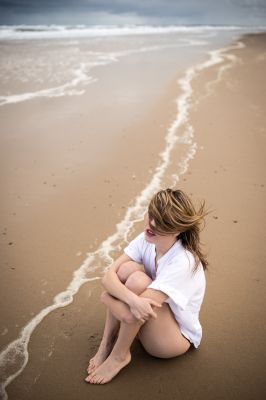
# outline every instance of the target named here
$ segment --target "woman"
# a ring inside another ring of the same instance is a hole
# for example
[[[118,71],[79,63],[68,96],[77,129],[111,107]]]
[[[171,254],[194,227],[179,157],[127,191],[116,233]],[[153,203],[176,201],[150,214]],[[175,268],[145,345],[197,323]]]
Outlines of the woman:
[[[205,215],[203,203],[197,212],[189,198],[182,190],[165,189],[153,195],[144,218],[144,231],[128,244],[123,253],[112,265],[103,278],[102,283],[105,290],[102,294],[101,299],[107,307],[106,321],[102,340],[97,353],[90,361],[86,381],[95,384],[104,384],[113,379],[123,367],[127,365],[131,359],[130,347],[136,335],[146,351],[153,356],[161,358],[169,358],[178,356],[187,352],[191,345],[198,347],[201,341],[202,331],[199,319],[199,313],[205,291],[205,276],[204,271],[207,266],[206,257],[201,253],[199,236],[201,223]]]

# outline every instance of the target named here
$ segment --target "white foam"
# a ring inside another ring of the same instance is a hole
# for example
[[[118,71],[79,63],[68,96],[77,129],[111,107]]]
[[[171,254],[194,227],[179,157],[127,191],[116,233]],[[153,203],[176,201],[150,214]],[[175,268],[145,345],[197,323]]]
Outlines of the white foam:
[[[97,79],[87,74],[94,68],[101,66],[105,66],[118,61],[120,58],[136,54],[163,50],[165,49],[176,48],[188,45],[199,46],[207,44],[207,42],[203,41],[188,39],[184,39],[179,43],[141,47],[136,49],[130,49],[117,52],[101,53],[103,52],[88,51],[87,54],[94,57],[96,61],[82,62],[73,72],[74,77],[71,81],[59,86],[27,93],[17,94],[12,95],[0,96],[0,107],[9,104],[14,104],[42,97],[50,98],[54,97],[71,96],[79,96],[84,94],[85,92],[84,86],[96,82]]]
[[[73,297],[77,292],[83,283],[100,279],[99,277],[89,278],[83,278],[83,264],[74,275],[74,278],[68,287],[65,292],[59,293],[54,299],[54,304],[45,308],[34,317],[22,330],[18,338],[7,346],[0,354],[0,369],[2,382],[0,388],[0,398],[4,399],[8,398],[5,388],[21,373],[27,364],[29,356],[28,349],[28,344],[32,333],[46,316],[56,309],[67,306],[69,304],[73,301]],[[11,374],[7,377],[7,369],[8,367]],[[18,368],[15,373],[11,372],[10,369],[14,369]],[[87,262],[91,261],[89,256],[86,261]]]
[[[97,80],[91,76],[87,75],[86,70],[87,66],[85,63],[81,63],[79,67],[74,72],[74,76],[71,81],[57,87],[46,89],[28,93],[19,94],[4,96],[0,96],[0,106],[8,104],[12,104],[41,97],[49,97],[47,98],[55,97],[59,97],[69,95],[73,96],[74,95],[80,95],[84,93],[84,89],[79,90],[75,87],[81,84],[84,85],[95,82]]]
[[[133,32],[160,33],[189,32],[198,33],[197,39],[193,38],[178,38],[178,43],[172,43],[142,47],[135,49],[130,49],[118,52],[103,53],[99,52],[88,51],[87,54],[95,57],[95,61],[85,62],[80,63],[78,67],[72,71],[74,76],[70,81],[58,86],[32,92],[9,95],[4,95],[0,96],[0,106],[17,103],[43,97],[49,98],[67,96],[79,96],[84,94],[85,90],[84,86],[96,82],[96,78],[89,74],[93,68],[110,64],[110,63],[117,62],[119,58],[139,53],[182,47],[183,46],[204,46],[210,44],[205,40],[201,40],[217,35],[217,31],[228,31],[232,30],[253,32],[259,32],[261,29],[257,27],[252,30],[252,28],[238,27],[211,27],[207,26],[199,27],[178,27],[174,26],[162,27],[138,27],[134,26],[128,27],[93,27],[89,28],[84,26],[78,26],[83,31],[89,32],[102,31],[115,32],[119,31],[121,35],[128,31]],[[0,29],[0,35],[7,30],[16,33],[18,29],[25,29],[25,33],[41,35],[44,32],[51,34],[63,32],[74,32],[75,29],[69,30],[69,27],[63,26],[18,26],[10,27],[2,26]],[[72,53],[80,50],[77,48],[71,50]],[[23,76],[19,78],[23,81]]]
[[[218,84],[221,80],[226,70],[232,68],[236,63],[240,63],[240,59],[232,53],[228,53],[229,51],[242,49],[246,46],[243,42],[239,41],[234,44],[230,46],[209,52],[210,58],[212,65],[218,64],[223,62],[223,65],[218,69],[217,75],[215,79],[207,82],[206,87],[206,93],[199,98],[194,104],[197,104],[207,97],[211,95],[213,91],[214,86]]]
[[[211,31],[238,30],[244,29],[244,27],[234,26],[152,26],[147,25],[139,26],[135,25],[125,26],[90,26],[80,25],[71,27],[62,25],[42,25],[36,26],[24,25],[4,26],[0,26],[0,40],[15,40],[38,39],[53,39],[70,38],[93,37],[119,36],[138,35],[151,35],[158,34],[181,33],[199,33]]]
[[[179,168],[176,174],[172,175],[173,187],[179,179],[180,175],[184,174],[188,168],[189,162],[194,156],[198,147],[194,139],[194,132],[193,128],[189,122],[189,110],[191,106],[190,100],[193,93],[191,82],[200,71],[220,63],[225,59],[219,55],[226,50],[225,49],[210,51],[208,60],[200,64],[186,70],[184,77],[178,81],[179,86],[182,92],[176,101],[177,107],[177,111],[176,118],[167,131],[165,138],[165,148],[159,155],[159,161],[154,173],[150,181],[147,185],[135,199],[132,206],[128,207],[125,215],[122,221],[116,225],[116,231],[104,241],[101,244],[95,252],[90,253],[78,270],[73,273],[73,278],[66,290],[60,293],[55,297],[52,305],[44,309],[29,322],[21,331],[19,337],[5,348],[0,355],[0,368],[3,381],[0,388],[0,393],[4,400],[8,398],[5,389],[23,370],[27,364],[29,358],[28,349],[28,344],[32,333],[41,321],[51,312],[60,307],[64,307],[70,304],[73,300],[73,296],[78,292],[80,287],[85,283],[89,281],[100,279],[100,275],[93,278],[87,278],[88,273],[93,272],[102,275],[111,264],[113,260],[111,253],[115,251],[122,250],[122,244],[128,242],[128,236],[135,223],[141,221],[146,210],[151,196],[161,188],[163,178],[170,163],[170,159],[171,153],[177,143],[188,145],[187,153],[179,163]],[[106,264],[105,269],[101,264]]]

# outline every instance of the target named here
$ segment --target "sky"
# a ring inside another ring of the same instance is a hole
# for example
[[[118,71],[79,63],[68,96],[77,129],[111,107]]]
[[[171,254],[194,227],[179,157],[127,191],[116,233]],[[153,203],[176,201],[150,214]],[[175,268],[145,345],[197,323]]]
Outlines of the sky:
[[[49,24],[72,25],[80,24],[91,25],[122,25],[126,24],[151,25],[240,25],[266,26],[266,0],[93,0],[0,0],[0,25],[21,24]]]

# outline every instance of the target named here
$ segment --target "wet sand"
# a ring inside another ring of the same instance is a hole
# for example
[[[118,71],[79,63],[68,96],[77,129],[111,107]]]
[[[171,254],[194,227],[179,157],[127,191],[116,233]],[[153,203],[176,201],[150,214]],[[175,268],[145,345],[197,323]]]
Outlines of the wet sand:
[[[243,40],[247,47],[231,52],[238,60],[232,67],[225,70],[220,80],[210,87],[210,94],[206,96],[206,84],[216,79],[220,64],[204,71],[192,82],[194,90],[189,118],[194,130],[197,151],[186,172],[181,176],[178,187],[192,195],[196,199],[205,199],[211,211],[202,237],[209,255],[210,267],[207,276],[207,290],[202,310],[203,340],[198,350],[193,350],[178,359],[162,360],[149,356],[137,341],[132,345],[132,362],[110,383],[102,386],[85,384],[84,380],[87,363],[97,350],[103,329],[105,309],[99,300],[101,289],[99,280],[86,283],[74,298],[73,303],[48,315],[33,333],[29,345],[30,360],[23,373],[7,387],[9,399],[94,399],[99,398],[118,399],[123,398],[210,399],[239,399],[264,398],[265,343],[264,312],[265,289],[264,252],[265,196],[265,95],[264,75],[266,60],[266,35],[249,35]],[[175,116],[176,76],[160,95],[160,100],[151,105],[142,116],[117,132],[117,139],[111,153],[109,143],[104,147],[98,135],[88,138],[85,132],[86,120],[79,126],[79,113],[86,109],[86,102],[74,108],[75,101],[63,99],[53,121],[58,123],[59,136],[56,141],[45,123],[45,112],[42,102],[32,111],[32,104],[26,103],[20,108],[24,116],[26,111],[36,117],[27,119],[25,123],[44,123],[46,136],[42,143],[31,137],[20,142],[15,150],[11,142],[15,129],[4,137],[6,152],[9,145],[14,153],[8,156],[22,161],[4,174],[9,177],[4,214],[9,216],[2,232],[2,248],[5,260],[1,290],[1,304],[6,305],[12,300],[12,307],[2,307],[1,313],[4,321],[17,321],[17,326],[1,336],[1,347],[15,339],[21,328],[29,319],[31,313],[35,314],[59,292],[65,289],[74,270],[79,267],[86,255],[114,231],[114,227],[124,214],[125,209],[146,184],[157,163],[157,154],[163,149],[165,129]],[[94,161],[89,168],[81,168],[79,164],[88,162],[87,153],[96,136],[108,168],[100,170]],[[165,178],[165,187],[169,184],[171,174],[176,173],[180,148],[172,153],[172,163]],[[71,113],[72,125],[63,133],[64,113]],[[30,171],[35,168],[39,171],[35,181],[29,180],[34,175]],[[70,135],[75,125],[80,127],[75,137]],[[38,193],[38,210],[32,206]],[[105,128],[117,126],[113,120]],[[27,151],[37,156],[27,158]],[[34,276],[30,273],[32,268],[36,269]],[[138,223],[136,233],[142,229]],[[26,316],[24,309],[31,310]]]

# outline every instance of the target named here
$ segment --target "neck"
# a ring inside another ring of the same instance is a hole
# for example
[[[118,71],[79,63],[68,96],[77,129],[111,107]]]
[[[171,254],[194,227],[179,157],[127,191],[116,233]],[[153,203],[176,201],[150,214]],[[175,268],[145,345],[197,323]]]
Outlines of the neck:
[[[177,239],[176,238],[172,240],[162,244],[157,244],[155,245],[156,253],[158,256],[162,256],[176,243]]]

